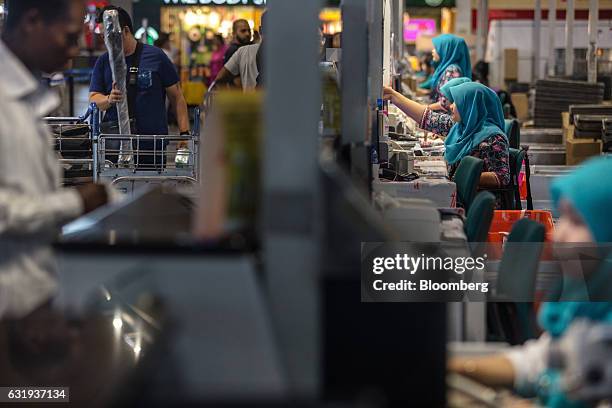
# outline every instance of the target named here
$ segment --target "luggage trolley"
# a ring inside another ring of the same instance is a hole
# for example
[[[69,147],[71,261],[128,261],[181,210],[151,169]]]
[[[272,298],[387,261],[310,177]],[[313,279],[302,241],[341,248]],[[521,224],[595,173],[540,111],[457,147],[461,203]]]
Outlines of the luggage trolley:
[[[171,135],[143,135],[131,134],[127,135],[107,134],[100,133],[100,113],[96,107],[92,107],[94,119],[93,129],[94,139],[94,156],[95,180],[99,182],[108,182],[121,192],[131,195],[137,188],[148,185],[158,185],[175,188],[186,195],[195,195],[198,185],[200,117],[200,110],[196,107],[192,134],[187,136]],[[173,148],[181,142],[187,142],[188,149],[178,152]],[[175,153],[177,158],[175,162]]]
[[[94,178],[94,168],[92,134],[93,109],[91,106],[84,115],[79,117],[46,117],[44,120],[48,127],[53,137],[52,142],[55,149],[60,155],[60,163],[64,171],[63,178],[63,185],[70,186],[91,183]]]

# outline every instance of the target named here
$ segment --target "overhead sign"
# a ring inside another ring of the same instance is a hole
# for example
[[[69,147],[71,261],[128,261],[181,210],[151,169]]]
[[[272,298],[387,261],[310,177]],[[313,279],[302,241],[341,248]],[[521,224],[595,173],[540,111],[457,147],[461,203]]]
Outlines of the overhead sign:
[[[404,41],[409,43],[413,43],[417,40],[420,35],[432,36],[436,34],[436,21],[433,19],[418,19],[406,18],[404,22]]]
[[[266,0],[163,0],[163,3],[167,5],[220,5],[229,6],[233,5],[240,6],[238,5],[265,6],[266,4]]]

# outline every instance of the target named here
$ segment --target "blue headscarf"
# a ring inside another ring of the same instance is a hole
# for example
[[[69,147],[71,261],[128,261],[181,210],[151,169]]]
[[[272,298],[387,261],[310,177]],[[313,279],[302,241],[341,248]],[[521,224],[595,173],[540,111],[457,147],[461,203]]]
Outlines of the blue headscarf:
[[[432,72],[418,87],[420,89],[432,90],[433,78],[433,74]],[[434,69],[438,67],[438,63],[439,62],[431,60],[431,65]]]
[[[483,141],[493,135],[504,135],[504,118],[502,108],[498,97],[491,89],[479,83],[467,82],[449,89],[461,117],[461,122],[456,123],[451,129],[445,141],[445,159],[451,165],[459,162],[462,158],[467,156]]]
[[[612,201],[612,178],[609,177],[612,172],[612,159],[598,158],[589,161],[585,165],[569,175],[555,181],[551,188],[552,197],[557,207],[561,199],[567,200],[581,216],[589,228],[596,242],[601,243],[607,243],[612,242],[612,229],[609,221],[608,210]],[[576,319],[585,318],[594,321],[612,323],[612,302],[584,302],[582,292],[574,295],[570,281],[569,292],[565,302],[545,303],[542,308],[539,317],[540,325],[555,339],[560,338]],[[585,407],[589,405],[579,401],[570,400],[564,393],[560,383],[560,372],[550,369],[542,374],[548,378],[541,382],[549,386],[538,390],[539,396],[548,407],[562,408],[571,407]],[[593,289],[609,290],[610,278],[612,271],[612,258],[607,258],[598,272],[589,279],[588,286]]]
[[[587,162],[570,175],[557,180],[552,184],[551,193],[556,206],[561,199],[568,200],[584,220],[598,243],[612,243],[612,228],[610,224],[610,208],[612,201],[612,159],[598,158]]]
[[[469,50],[463,38],[450,34],[444,34],[433,38],[433,44],[440,58],[440,60],[432,77],[432,89],[436,88],[440,79],[449,66],[456,65],[459,67],[462,76],[472,78],[472,71]]]
[[[460,78],[455,78],[450,80],[446,84],[441,87],[440,91],[444,96],[451,104],[454,103],[454,100],[451,93],[450,92],[450,88],[460,85],[467,82],[471,82],[471,79],[466,77],[458,77]]]
[[[432,89],[432,76],[430,76],[417,87],[420,89]]]

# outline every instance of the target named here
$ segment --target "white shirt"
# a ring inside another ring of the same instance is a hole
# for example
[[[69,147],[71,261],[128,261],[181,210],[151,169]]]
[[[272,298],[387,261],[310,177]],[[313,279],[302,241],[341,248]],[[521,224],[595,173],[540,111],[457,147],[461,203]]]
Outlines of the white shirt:
[[[57,236],[62,225],[82,214],[83,206],[80,196],[75,190],[61,188],[61,171],[56,153],[52,150],[50,134],[42,119],[59,105],[59,96],[47,91],[0,40],[0,290],[0,316],[23,317],[49,299],[56,288],[56,264],[50,244]]]
[[[256,59],[260,44],[254,44],[241,47],[238,49],[226,64],[225,67],[233,76],[240,76],[242,85],[244,91],[256,89],[257,83],[257,78],[259,74],[257,67]]]
[[[538,381],[540,376],[546,369],[548,365],[548,357],[551,344],[551,338],[548,333],[544,333],[537,340],[530,340],[521,346],[513,347],[504,354],[506,358],[510,361],[515,371],[514,386],[517,389],[531,389]]]

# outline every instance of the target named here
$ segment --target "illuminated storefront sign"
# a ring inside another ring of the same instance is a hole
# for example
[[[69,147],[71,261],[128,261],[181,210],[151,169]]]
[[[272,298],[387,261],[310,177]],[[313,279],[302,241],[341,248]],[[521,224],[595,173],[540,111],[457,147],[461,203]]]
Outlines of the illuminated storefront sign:
[[[222,5],[229,6],[233,5],[256,6],[263,6],[266,4],[266,0],[163,0],[163,3],[167,5]]]
[[[419,35],[427,35],[432,36],[436,34],[436,21],[433,19],[414,19],[407,17],[409,18],[405,18],[404,25],[404,41],[410,43],[414,43],[418,39]]]

